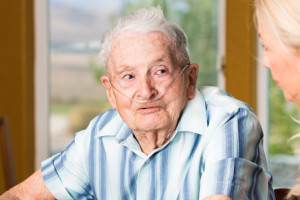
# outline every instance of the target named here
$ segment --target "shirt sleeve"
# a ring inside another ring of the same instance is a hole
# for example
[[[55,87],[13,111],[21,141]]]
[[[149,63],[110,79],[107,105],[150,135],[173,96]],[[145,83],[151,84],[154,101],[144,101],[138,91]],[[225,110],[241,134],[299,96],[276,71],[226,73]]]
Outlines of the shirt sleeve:
[[[260,200],[275,199],[272,187],[272,178],[271,173],[267,170],[267,166],[263,148],[263,133],[259,123],[255,115],[249,110],[241,107],[236,113],[227,116],[224,121],[215,129],[209,132],[211,135],[203,154],[204,168],[201,180],[200,199],[201,199],[214,194],[222,194],[235,199],[251,200],[253,199]]]
[[[88,152],[88,147],[89,135],[86,130],[77,133],[72,141],[65,150],[60,153],[55,155],[48,159],[42,162],[42,175],[46,185],[53,195],[58,199],[81,199],[84,195],[85,199],[93,199],[93,193],[89,182],[85,156],[83,152]]]

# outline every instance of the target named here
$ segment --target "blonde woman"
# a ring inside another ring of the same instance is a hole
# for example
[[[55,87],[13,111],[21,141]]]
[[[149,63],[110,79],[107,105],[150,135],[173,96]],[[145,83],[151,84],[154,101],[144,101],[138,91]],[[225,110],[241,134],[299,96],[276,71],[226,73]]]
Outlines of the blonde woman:
[[[293,102],[298,106],[298,110],[300,111],[300,0],[256,0],[256,12],[258,24],[259,35],[262,41],[264,49],[263,53],[262,62],[263,66],[270,69],[273,78],[277,86],[282,89],[286,99]],[[292,189],[289,196],[300,196],[300,183]]]

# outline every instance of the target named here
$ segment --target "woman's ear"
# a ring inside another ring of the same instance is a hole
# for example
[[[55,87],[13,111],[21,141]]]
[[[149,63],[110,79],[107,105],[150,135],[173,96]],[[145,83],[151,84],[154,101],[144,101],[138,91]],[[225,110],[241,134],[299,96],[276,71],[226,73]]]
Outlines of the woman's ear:
[[[197,82],[199,67],[197,63],[193,63],[188,66],[187,73],[188,86],[187,87],[187,97],[188,99],[192,99],[195,95]]]
[[[102,83],[105,88],[107,96],[111,106],[112,106],[113,109],[116,109],[116,102],[112,86],[111,85],[108,77],[106,76],[102,76],[100,79]]]

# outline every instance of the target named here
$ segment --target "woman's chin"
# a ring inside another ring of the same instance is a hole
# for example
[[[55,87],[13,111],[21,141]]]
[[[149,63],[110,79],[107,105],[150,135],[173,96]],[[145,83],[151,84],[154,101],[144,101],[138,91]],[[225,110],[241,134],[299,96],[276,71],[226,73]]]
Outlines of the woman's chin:
[[[300,92],[299,95],[295,98],[293,102],[296,104],[299,112],[300,114]]]
[[[295,103],[298,107],[299,109],[300,103],[300,93],[297,95],[291,95],[291,94],[284,91],[283,90],[284,94],[284,98],[285,97],[287,101]]]
[[[284,90],[283,89],[283,93],[286,100],[290,102],[294,102],[295,97],[291,95],[291,94]]]

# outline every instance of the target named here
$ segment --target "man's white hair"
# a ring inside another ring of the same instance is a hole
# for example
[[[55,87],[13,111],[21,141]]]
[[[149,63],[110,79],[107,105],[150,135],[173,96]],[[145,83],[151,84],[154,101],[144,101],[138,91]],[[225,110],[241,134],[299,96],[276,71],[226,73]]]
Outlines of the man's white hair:
[[[108,58],[110,53],[113,40],[115,37],[127,31],[132,31],[144,33],[155,32],[160,32],[165,34],[176,47],[176,57],[180,63],[181,66],[184,67],[183,65],[190,63],[187,37],[182,29],[176,24],[172,22],[166,20],[162,11],[159,6],[157,7],[152,7],[148,9],[143,8],[138,10],[132,14],[122,18],[120,18],[114,26],[104,34],[102,39],[99,56],[104,62],[107,66]]]

